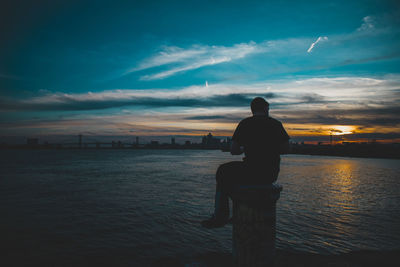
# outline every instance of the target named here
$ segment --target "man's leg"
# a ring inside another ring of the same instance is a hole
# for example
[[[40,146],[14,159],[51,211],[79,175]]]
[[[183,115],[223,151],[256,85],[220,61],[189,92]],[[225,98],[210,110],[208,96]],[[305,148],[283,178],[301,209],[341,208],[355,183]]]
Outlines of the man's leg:
[[[238,161],[234,161],[220,165],[216,173],[216,187],[215,206],[215,210],[214,214],[215,214],[217,218],[221,218],[223,220],[229,220],[229,196],[232,191],[232,189],[236,186],[238,178],[240,178],[241,170],[243,166],[243,162]]]
[[[235,161],[220,165],[217,171],[216,176],[216,182],[215,207],[213,216],[208,220],[203,221],[202,224],[204,227],[211,228],[222,227],[228,222],[229,218],[229,197],[233,189],[237,184],[242,175],[244,166],[242,161]]]
[[[232,200],[238,201],[253,207],[254,206],[264,206],[272,200],[279,198],[279,193],[281,189],[277,188],[273,184],[277,179],[279,172],[279,167],[274,166],[270,166],[267,164],[257,164],[246,162],[244,162],[244,166],[242,169],[241,179],[239,179],[233,188],[229,195]]]

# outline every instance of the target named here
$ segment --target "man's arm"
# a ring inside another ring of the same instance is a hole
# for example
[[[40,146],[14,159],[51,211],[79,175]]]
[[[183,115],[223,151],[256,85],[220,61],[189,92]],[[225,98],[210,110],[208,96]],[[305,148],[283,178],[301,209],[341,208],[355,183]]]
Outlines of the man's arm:
[[[243,150],[241,146],[240,148],[240,145],[234,140],[232,141],[231,150],[231,155],[239,155],[243,153]]]
[[[232,137],[231,150],[231,155],[239,155],[243,153],[243,146],[242,148],[240,144],[243,137],[243,132],[242,121],[241,121],[236,128],[234,133]]]
[[[283,126],[282,123],[279,122],[280,126],[279,128],[280,128],[279,132],[281,143],[278,148],[280,154],[287,154],[290,152],[290,148],[289,141],[290,138]]]
[[[291,151],[290,150],[289,140],[286,141],[280,145],[279,149],[279,153],[282,154],[287,154]]]

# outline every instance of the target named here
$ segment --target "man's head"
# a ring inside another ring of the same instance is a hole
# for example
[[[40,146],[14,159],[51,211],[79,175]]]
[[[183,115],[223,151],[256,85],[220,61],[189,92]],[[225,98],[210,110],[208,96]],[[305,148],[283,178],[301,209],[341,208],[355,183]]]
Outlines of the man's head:
[[[269,104],[264,98],[260,97],[257,97],[253,99],[251,103],[251,109],[253,114],[261,114],[263,113],[268,115],[269,108]]]

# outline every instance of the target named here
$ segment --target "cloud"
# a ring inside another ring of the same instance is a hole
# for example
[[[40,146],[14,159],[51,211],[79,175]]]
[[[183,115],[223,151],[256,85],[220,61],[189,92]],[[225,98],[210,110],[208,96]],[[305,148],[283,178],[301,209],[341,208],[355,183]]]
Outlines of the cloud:
[[[363,22],[359,28],[357,30],[358,32],[362,32],[374,30],[375,28],[375,19],[371,16],[365,16],[362,20]]]
[[[341,108],[335,108],[315,110],[309,110],[305,107],[302,107],[297,110],[280,110],[276,113],[280,118],[284,118],[284,122],[290,124],[301,124],[305,125],[309,124],[334,125],[361,125],[364,127],[374,127],[378,126],[387,127],[400,127],[400,119],[398,115],[400,112],[400,107],[396,106],[393,104],[383,107],[374,107],[370,106],[351,108],[351,105]]]
[[[356,134],[346,135],[346,139],[349,140],[355,140],[366,139],[364,140],[379,139],[383,140],[392,139],[400,139],[400,133],[396,132],[386,133],[374,132],[376,133],[360,133]]]
[[[269,100],[273,109],[289,111],[304,107],[308,110],[321,109],[333,110],[338,108],[351,109],[371,106],[375,109],[396,105],[400,102],[400,76],[393,75],[380,78],[350,77],[322,78],[313,78],[290,81],[281,80],[261,82],[249,84],[233,84],[215,83],[204,86],[191,86],[178,89],[152,89],[144,90],[126,89],[110,90],[99,92],[77,93],[73,94],[59,93],[50,93],[42,90],[43,95],[21,99],[0,97],[0,111],[4,112],[29,110],[42,111],[62,111],[99,110],[126,107],[139,108],[143,110],[160,107],[180,107],[189,108],[247,107],[253,97],[262,96]]]
[[[361,64],[373,62],[377,61],[381,61],[395,59],[400,57],[400,51],[395,51],[382,55],[357,59],[347,59],[343,61],[341,65],[346,65]]]
[[[324,97],[321,95],[314,93],[307,93],[300,97],[300,99],[308,103],[320,103],[324,101]]]
[[[307,51],[309,53],[313,50],[316,44],[322,41],[324,41],[328,40],[328,37],[325,36],[321,37],[322,36],[318,37],[316,41],[312,43]]]
[[[294,38],[271,40],[265,40],[257,43],[252,41],[225,46],[194,44],[186,47],[172,46],[162,46],[158,52],[149,56],[138,62],[135,66],[124,71],[119,77],[133,73],[136,73],[141,81],[148,81],[165,79],[179,74],[209,66],[214,66],[235,61],[257,55],[261,57],[267,57],[268,65],[261,68],[267,69],[269,74],[279,72],[298,71],[299,67],[293,68],[293,66],[300,58],[312,53],[320,44],[328,41],[328,36],[319,36],[315,41],[310,44],[310,38]],[[390,28],[390,24],[382,18],[379,18],[380,25],[375,21],[379,20],[372,16],[365,16],[362,20],[361,26],[350,32],[329,36],[330,51],[337,54],[337,57],[332,57],[328,54],[317,62],[308,62],[307,66],[302,66],[301,69],[330,68],[339,64],[359,64],[366,60],[381,60],[396,52],[395,48],[391,51],[387,49],[381,50],[383,46],[386,48],[390,45],[396,48],[395,42],[382,42],[376,39],[364,42],[363,38],[370,38],[372,35],[375,38],[384,38],[386,35],[391,36],[396,30]],[[280,57],[289,57],[293,60],[284,65],[279,63]],[[349,57],[348,53],[350,49],[355,50]],[[362,46],[363,49],[356,50],[353,48]],[[220,72],[211,74],[217,76]],[[240,63],[247,64],[246,60]],[[308,51],[304,55],[304,50]],[[321,67],[321,63],[326,65]],[[249,69],[254,68],[249,65]],[[259,72],[255,70],[255,75]],[[307,60],[311,60],[308,56]]]
[[[233,59],[229,57],[218,57],[220,58],[210,57],[212,58],[199,59],[198,61],[191,63],[165,71],[160,72],[155,74],[141,76],[140,80],[148,80],[163,79],[176,74],[177,73],[200,68],[205,66],[209,66],[218,64],[231,61]]]
[[[42,90],[43,95],[23,99],[0,97],[0,111],[20,111],[25,110],[48,111],[56,110],[61,111],[98,110],[113,108],[128,107],[139,107],[143,108],[150,107],[198,107],[239,106],[248,105],[252,98],[256,96],[263,96],[270,99],[276,97],[268,88],[264,83],[249,86],[225,84],[213,84],[206,86],[191,86],[178,89],[150,89],[144,90],[136,89],[126,89],[108,90],[100,92],[77,93],[73,94],[63,93],[50,93]]]
[[[260,95],[269,98],[273,98],[275,94],[255,90],[251,91],[246,90],[236,93],[232,91],[227,91],[221,94],[207,94],[201,95],[192,93],[193,88],[189,88],[184,90],[166,92],[150,90],[147,92],[144,90],[122,90],[108,91],[100,93],[74,94],[54,94],[22,100],[0,98],[0,111],[20,111],[25,110],[48,111],[68,111],[91,110],[99,110],[111,108],[117,108],[126,106],[141,107],[206,107],[247,106],[253,97]]]
[[[185,117],[182,119],[189,120],[196,120],[194,121],[203,120],[210,121],[229,122],[234,122],[236,123],[242,119],[243,119],[243,115],[241,116],[237,116],[219,115],[199,115],[195,116],[191,116]]]
[[[236,44],[230,47],[224,46],[193,45],[186,49],[174,46],[164,46],[160,52],[155,55],[145,59],[141,62],[136,67],[129,69],[122,74],[125,75],[135,72],[166,66],[170,66],[168,70],[160,71],[154,72],[156,73],[141,76],[141,80],[150,80],[163,79],[185,71],[192,70],[207,66],[215,65],[240,59],[253,54],[264,52],[266,48],[266,43],[258,44],[254,42],[250,42],[248,43],[244,43]]]
[[[199,129],[206,131],[231,134],[237,122],[251,114],[249,104],[254,96],[265,96],[271,104],[271,115],[296,130],[291,130],[295,135],[299,132],[298,128],[309,128],[308,134],[325,125],[355,125],[361,132],[370,131],[381,132],[398,131],[400,124],[400,109],[398,104],[400,100],[400,76],[390,75],[379,78],[353,77],[320,78],[302,79],[293,81],[279,80],[248,84],[235,84],[213,83],[208,86],[191,86],[179,89],[123,90],[110,90],[101,92],[68,94],[43,92],[43,95],[23,99],[7,98],[0,98],[0,125],[3,133],[24,133],[26,128],[33,133],[41,133],[50,132],[55,133],[89,131],[100,133],[127,133],[131,130],[140,135],[153,134],[200,133]],[[51,118],[55,121],[39,123],[41,119]],[[38,120],[29,117],[34,113]]]

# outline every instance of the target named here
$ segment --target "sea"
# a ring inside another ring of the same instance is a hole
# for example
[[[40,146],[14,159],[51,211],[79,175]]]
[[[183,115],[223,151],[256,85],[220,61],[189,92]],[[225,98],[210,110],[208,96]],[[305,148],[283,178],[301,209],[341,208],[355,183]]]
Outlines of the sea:
[[[0,259],[0,266],[27,266],[39,264],[43,266],[74,266],[104,264],[108,266],[149,266],[154,260],[166,257],[181,258],[208,252],[229,253],[232,247],[232,226],[210,230],[200,227],[200,221],[209,217],[213,210],[215,186],[215,173],[219,165],[228,161],[241,160],[241,156],[235,156],[216,150],[173,150],[93,149],[65,150],[0,150],[0,250],[3,255]],[[278,182],[284,187],[277,205],[277,249],[323,254],[337,254],[362,250],[391,250],[400,248],[400,160],[386,159],[299,155],[283,155]]]

